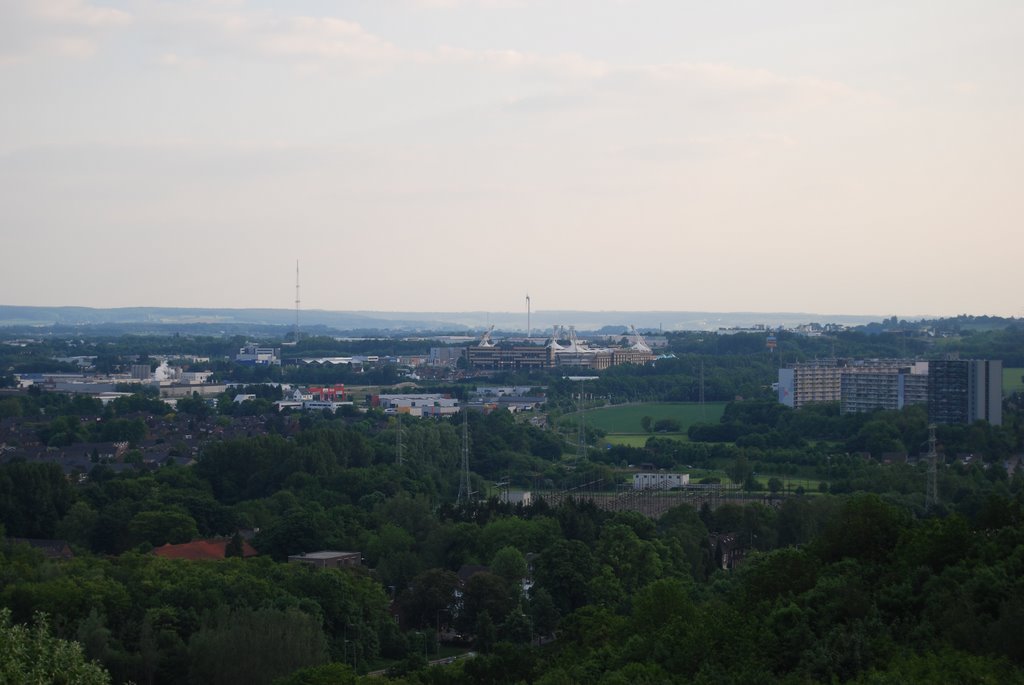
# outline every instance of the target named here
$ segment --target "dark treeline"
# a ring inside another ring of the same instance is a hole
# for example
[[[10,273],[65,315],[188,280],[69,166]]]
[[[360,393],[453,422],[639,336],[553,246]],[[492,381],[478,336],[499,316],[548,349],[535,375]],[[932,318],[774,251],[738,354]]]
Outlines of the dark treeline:
[[[783,682],[827,681],[882,682],[1018,682],[1024,654],[1014,636],[1024,619],[1019,561],[1024,554],[1019,481],[984,481],[975,508],[950,506],[943,517],[915,518],[897,500],[873,495],[795,497],[774,508],[753,504],[697,510],[682,505],[654,521],[632,512],[610,513],[570,500],[553,511],[540,504],[522,510],[492,502],[471,508],[431,507],[426,497],[378,490],[354,504],[326,478],[293,478],[268,497],[222,497],[201,470],[168,468],[155,475],[108,479],[77,495],[53,481],[58,533],[98,532],[127,517],[128,553],[105,557],[82,554],[73,562],[50,563],[19,544],[0,549],[0,598],[18,622],[44,610],[58,635],[77,640],[115,676],[140,682],[268,682],[303,666],[327,674],[346,662],[363,671],[378,656],[391,657],[396,683]],[[224,529],[233,516],[266,522],[254,543],[269,557],[193,563],[160,559],[139,552],[189,523],[205,530]],[[371,572],[326,572],[278,562],[289,550],[310,547],[362,548]],[[440,625],[466,633],[481,656],[456,666],[423,668],[422,650],[433,651],[433,631]],[[720,569],[730,547],[743,549],[747,560],[730,574]],[[461,586],[453,573],[465,563],[490,566]],[[357,463],[361,449],[355,444],[340,450]],[[399,623],[384,612],[391,594]],[[525,593],[520,581],[530,573],[534,585]],[[19,522],[5,513],[4,520],[17,530]],[[103,533],[91,545],[111,544]],[[132,501],[147,509],[132,515]],[[246,663],[228,667],[243,652]],[[345,468],[354,479],[363,467]],[[529,645],[558,636],[542,648]]]
[[[701,398],[702,379],[705,401],[730,401],[738,398],[766,398],[770,396],[775,368],[767,357],[732,355],[708,357],[687,353],[676,358],[658,360],[655,364],[643,366],[617,366],[592,374],[598,379],[587,382],[583,390],[589,401],[618,403],[647,401],[696,402]],[[569,380],[561,370],[542,376],[535,374],[529,376],[508,374],[498,380],[529,385],[545,384],[551,406],[567,412],[576,410],[581,384]]]
[[[695,427],[694,443],[653,436],[644,450],[590,450],[594,465],[563,463],[560,439],[501,412],[469,415],[474,491],[504,477],[559,486],[599,474],[614,479],[615,457],[652,460],[673,469],[693,462],[722,466],[734,481],[750,485],[754,471],[786,464],[820,475],[827,491],[777,500],[777,506],[726,504],[714,510],[680,506],[654,521],[632,512],[609,513],[571,500],[552,510],[542,502],[521,508],[491,500],[468,507],[455,507],[462,421],[404,420],[402,465],[396,463],[396,419],[379,414],[266,418],[269,435],[211,443],[193,468],[169,466],[117,475],[99,463],[82,486],[69,483],[56,465],[14,461],[0,466],[0,520],[11,537],[66,538],[79,553],[73,562],[52,562],[15,543],[0,550],[0,600],[18,623],[44,611],[56,636],[77,641],[120,682],[267,683],[296,671],[295,678],[344,678],[387,662],[396,682],[508,683],[777,681],[932,682],[941,671],[962,682],[1019,679],[1022,655],[1013,634],[1024,621],[1018,558],[1022,557],[1021,474],[1010,478],[995,457],[941,468],[939,508],[925,511],[923,465],[887,464],[821,446],[856,441],[872,423],[891,425],[900,444],[919,440],[924,419],[917,410],[842,418],[831,406],[800,412],[757,401],[729,404],[719,425]],[[259,529],[251,542],[262,557],[199,563],[158,558],[147,553],[159,545]],[[367,570],[321,572],[284,562],[288,555],[321,549],[359,550]],[[459,634],[482,656],[452,666],[424,668],[438,629]],[[774,435],[791,436],[794,445],[755,445],[752,436]],[[489,567],[462,584],[454,574],[467,563]],[[700,431],[734,430],[732,441],[700,441]],[[27,395],[25,408],[64,401]],[[728,559],[746,557],[734,572],[723,571]]]
[[[926,406],[911,406],[901,411],[879,410],[872,412],[841,414],[838,403],[818,403],[797,411],[772,401],[748,401],[728,404],[718,424],[699,423],[692,425],[687,432],[693,442],[731,442],[740,447],[808,449],[825,442],[834,451],[867,453],[876,458],[888,454],[918,455],[927,451],[928,421]],[[1009,398],[1004,425],[994,426],[982,421],[969,425],[941,425],[937,427],[938,449],[951,458],[961,454],[972,454],[994,463],[1003,461],[1021,447],[1021,415],[1015,408],[1017,399]]]

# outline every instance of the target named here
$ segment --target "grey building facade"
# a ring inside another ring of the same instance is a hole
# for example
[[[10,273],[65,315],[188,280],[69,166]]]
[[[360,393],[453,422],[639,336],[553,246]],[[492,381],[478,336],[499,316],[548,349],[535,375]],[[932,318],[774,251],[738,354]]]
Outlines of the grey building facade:
[[[984,420],[993,425],[1001,425],[1002,381],[1002,362],[998,360],[943,360],[929,362],[928,398],[929,420],[934,423],[955,424],[971,423],[977,420]]]

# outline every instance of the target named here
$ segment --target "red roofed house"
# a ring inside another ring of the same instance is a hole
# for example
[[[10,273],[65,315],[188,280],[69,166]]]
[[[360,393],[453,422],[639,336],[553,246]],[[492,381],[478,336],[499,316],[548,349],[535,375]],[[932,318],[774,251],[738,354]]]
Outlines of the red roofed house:
[[[230,537],[221,539],[201,540],[180,544],[166,544],[153,550],[154,554],[161,557],[175,559],[202,560],[214,560],[226,558],[226,551],[231,542]],[[242,557],[246,558],[258,555],[257,551],[250,545],[248,541],[242,540]]]

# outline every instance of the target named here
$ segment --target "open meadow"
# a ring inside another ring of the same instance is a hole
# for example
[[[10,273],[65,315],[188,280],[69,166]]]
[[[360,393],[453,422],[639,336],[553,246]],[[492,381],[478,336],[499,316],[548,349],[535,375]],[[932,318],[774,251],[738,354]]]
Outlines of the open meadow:
[[[603,440],[607,444],[639,448],[645,447],[647,441],[651,436],[651,434],[607,434]],[[686,434],[660,434],[659,437],[666,437],[682,441],[688,441]]]
[[[652,423],[662,419],[674,419],[680,423],[680,432],[685,434],[690,425],[700,422],[718,422],[723,414],[726,403],[722,402],[698,403],[679,403],[655,402],[617,405],[586,411],[586,425],[603,430],[610,435],[619,434],[631,434],[646,436],[641,421],[644,416],[651,416]],[[566,417],[576,423],[580,414],[576,413]]]
[[[1024,392],[1024,368],[1020,367],[1004,367],[1002,380],[1003,386],[1003,395],[1007,396],[1015,392]]]

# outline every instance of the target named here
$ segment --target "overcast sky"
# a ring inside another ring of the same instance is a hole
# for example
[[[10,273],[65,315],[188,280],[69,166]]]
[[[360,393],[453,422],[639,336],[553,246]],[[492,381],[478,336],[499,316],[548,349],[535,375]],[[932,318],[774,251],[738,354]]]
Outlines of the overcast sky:
[[[520,311],[529,292],[535,309],[793,311],[835,313],[1024,315],[1024,2],[1004,2],[581,0],[184,0],[0,0],[0,223],[3,233],[0,303],[23,305],[293,307],[296,259],[301,263],[302,307],[344,310]]]

